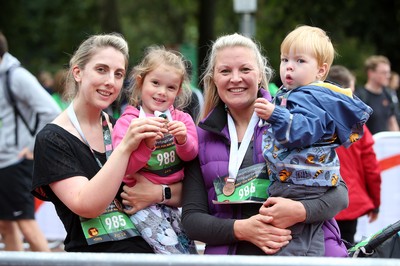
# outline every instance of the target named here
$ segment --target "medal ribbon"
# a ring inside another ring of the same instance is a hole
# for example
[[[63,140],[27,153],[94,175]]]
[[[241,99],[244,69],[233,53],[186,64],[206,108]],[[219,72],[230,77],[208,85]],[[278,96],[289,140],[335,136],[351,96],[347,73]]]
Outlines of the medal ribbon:
[[[115,241],[129,238],[140,235],[140,234],[134,225],[126,214],[119,210],[117,203],[117,199],[114,199],[100,216],[90,219],[80,217],[81,222],[81,226],[87,242],[90,245],[102,242]],[[81,128],[73,107],[73,103],[72,101],[67,110],[67,112],[69,119],[80,135],[85,144],[89,147],[96,161],[101,169],[102,164],[87,141]],[[104,111],[101,115],[103,133],[103,137],[105,148],[106,158],[108,159],[113,150],[111,138],[111,132],[106,119]],[[106,226],[108,220],[113,221],[113,227]],[[96,230],[94,235],[89,234],[93,231],[89,229]]]
[[[241,143],[240,147],[238,149],[238,139],[235,125],[233,120],[230,114],[227,114],[228,118],[228,128],[231,140],[229,163],[228,170],[229,168],[229,177],[226,183],[230,182],[235,183],[236,178],[240,167],[242,163],[247,150],[251,140],[254,133],[254,129],[258,122],[260,118],[254,112],[248,125]]]
[[[100,161],[96,156],[93,150],[90,146],[81,128],[75,112],[73,107],[73,103],[72,101],[67,109],[67,113],[70,120],[80,135],[84,142],[90,149],[97,163],[100,167],[100,168],[103,166]],[[103,136],[105,148],[106,158],[108,159],[111,154],[113,149],[111,139],[111,135],[106,118],[104,112],[102,112],[102,118]]]
[[[163,112],[159,111],[155,111],[154,114],[156,117],[160,117],[161,114],[165,114],[166,118],[167,116],[168,121],[173,121],[172,116],[168,108],[167,110]],[[142,107],[140,105],[139,118],[145,118],[146,116],[146,115]]]

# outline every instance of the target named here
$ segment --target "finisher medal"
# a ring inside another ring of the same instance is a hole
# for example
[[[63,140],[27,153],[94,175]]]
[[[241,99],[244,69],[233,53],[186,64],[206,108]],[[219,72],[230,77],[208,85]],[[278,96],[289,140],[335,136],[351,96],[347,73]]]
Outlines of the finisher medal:
[[[227,180],[224,186],[223,187],[223,193],[225,196],[229,196],[233,194],[235,190],[235,185],[234,180],[230,179],[227,179]]]

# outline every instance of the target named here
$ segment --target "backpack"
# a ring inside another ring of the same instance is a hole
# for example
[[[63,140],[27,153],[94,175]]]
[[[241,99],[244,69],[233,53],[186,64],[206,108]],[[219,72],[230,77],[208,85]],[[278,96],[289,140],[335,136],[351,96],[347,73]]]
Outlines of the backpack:
[[[12,92],[10,84],[11,84],[10,79],[10,75],[13,70],[19,67],[22,67],[19,65],[15,65],[7,70],[6,74],[5,93],[9,102],[9,104],[13,107],[15,120],[15,144],[17,147],[18,143],[18,117],[20,117],[26,127],[33,137],[36,133],[38,128],[39,122],[39,113],[36,113],[35,121],[33,129],[31,129],[29,125],[27,120],[23,116],[19,110],[17,104],[14,94]]]

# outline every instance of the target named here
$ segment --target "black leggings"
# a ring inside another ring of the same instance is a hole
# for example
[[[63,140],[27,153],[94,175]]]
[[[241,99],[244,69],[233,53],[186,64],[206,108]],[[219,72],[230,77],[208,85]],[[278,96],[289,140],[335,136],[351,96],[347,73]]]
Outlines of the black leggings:
[[[341,234],[342,239],[346,240],[348,242],[353,245],[354,244],[354,237],[356,232],[357,226],[357,219],[353,220],[347,220],[337,221]]]

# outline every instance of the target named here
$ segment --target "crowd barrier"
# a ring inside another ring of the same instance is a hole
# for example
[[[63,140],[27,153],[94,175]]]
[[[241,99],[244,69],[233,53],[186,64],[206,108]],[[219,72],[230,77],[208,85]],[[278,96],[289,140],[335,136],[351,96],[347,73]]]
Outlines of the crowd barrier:
[[[176,256],[171,256],[136,254],[113,255],[109,254],[90,254],[56,252],[50,253],[16,252],[4,252],[0,253],[0,265],[79,265],[175,265],[257,265],[280,265],[284,266],[299,265],[400,265],[400,260],[384,259],[326,258],[281,257],[229,256],[188,256],[184,255]],[[379,217],[374,223],[368,223],[367,217],[360,217],[355,238],[358,241],[399,220],[400,216],[400,195],[399,191],[400,185],[400,132],[382,132],[374,135],[375,144],[374,148],[382,171],[381,202]],[[48,239],[54,241],[63,240],[65,236],[65,231],[51,203],[45,202],[38,202],[36,216],[40,226]]]
[[[0,252],[0,265],[17,266],[23,265],[28,266],[127,266],[135,265],[146,266],[192,266],[196,265],[203,266],[235,266],[240,265],[253,266],[322,266],[367,266],[371,265],[389,266],[400,265],[400,260],[392,259],[349,258],[300,257],[285,257],[263,256],[239,256],[217,255],[167,255],[133,254],[119,254],[115,253],[111,254],[103,253],[64,253],[54,252],[50,253],[26,252]]]
[[[380,212],[377,221],[368,224],[368,218],[365,216],[359,219],[355,240],[359,241],[366,237],[371,235],[390,224],[394,223],[400,219],[400,195],[399,191],[400,187],[400,132],[381,132],[373,135],[375,142],[374,148],[382,171],[381,202]],[[52,203],[46,202],[38,202],[37,206],[36,215],[39,225],[48,239],[52,241],[63,240],[65,237],[65,231],[55,211]]]
[[[366,237],[371,235],[391,224],[392,224],[400,220],[400,150],[400,132],[380,132],[373,136],[375,142],[374,147],[381,171],[382,182],[381,185],[381,203],[378,218],[375,222],[371,223],[368,222],[368,217],[366,216],[361,217],[358,221],[357,232],[354,240],[359,241]]]

